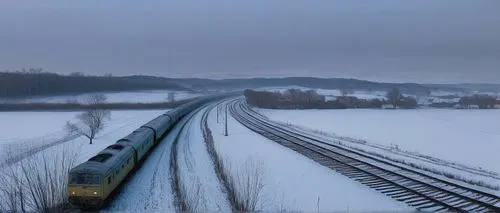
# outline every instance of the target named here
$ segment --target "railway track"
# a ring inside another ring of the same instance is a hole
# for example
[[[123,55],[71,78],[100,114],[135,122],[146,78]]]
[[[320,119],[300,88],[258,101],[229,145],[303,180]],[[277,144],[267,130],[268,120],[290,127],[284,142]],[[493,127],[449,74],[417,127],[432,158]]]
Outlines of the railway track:
[[[246,105],[242,99],[238,99],[229,103],[229,109],[232,116],[249,129],[262,135],[267,138],[310,158],[321,164],[382,193],[417,209],[423,211],[481,212],[500,212],[500,207],[496,206],[500,203],[500,198],[493,194],[464,186],[445,180],[440,179],[375,157],[339,146],[321,141],[317,139],[293,132],[267,119],[255,112]]]

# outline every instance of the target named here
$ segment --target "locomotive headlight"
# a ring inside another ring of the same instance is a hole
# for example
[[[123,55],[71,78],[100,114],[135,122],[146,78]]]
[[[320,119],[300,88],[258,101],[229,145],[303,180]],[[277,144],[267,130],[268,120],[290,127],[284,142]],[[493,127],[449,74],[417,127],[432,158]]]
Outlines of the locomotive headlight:
[[[95,195],[97,195],[97,192],[95,191],[92,193]]]
[[[72,191],[72,195],[75,195],[75,193],[76,192]]]

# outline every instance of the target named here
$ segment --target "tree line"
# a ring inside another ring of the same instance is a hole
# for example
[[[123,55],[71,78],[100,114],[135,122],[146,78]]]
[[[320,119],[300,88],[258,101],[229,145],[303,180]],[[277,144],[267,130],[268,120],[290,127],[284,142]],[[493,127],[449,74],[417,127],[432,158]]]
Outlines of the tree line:
[[[184,89],[182,86],[166,80],[147,79],[139,77],[114,77],[109,74],[102,76],[86,76],[82,73],[74,73],[67,75],[62,75],[46,72],[42,69],[37,69],[31,68],[21,70],[0,72],[0,98],[19,98],[33,96],[45,96],[65,94],[73,94],[110,91],[123,91],[153,89],[164,89],[179,90]]]
[[[472,104],[478,106],[478,108],[483,109],[490,109],[495,108],[495,104],[500,104],[494,96],[479,94],[475,94],[475,95],[463,97],[459,100],[458,104],[463,108],[471,108]]]
[[[336,109],[359,108],[381,108],[385,104],[391,104],[395,108],[417,108],[417,102],[415,98],[403,96],[398,89],[393,89],[387,93],[387,100],[373,99],[362,99],[352,96],[347,96],[353,92],[342,92],[342,95],[333,100],[326,100],[324,95],[319,95],[316,91],[312,90],[303,91],[298,89],[290,89],[283,92],[256,91],[248,89],[243,92],[247,102],[251,105],[262,108],[279,109]]]

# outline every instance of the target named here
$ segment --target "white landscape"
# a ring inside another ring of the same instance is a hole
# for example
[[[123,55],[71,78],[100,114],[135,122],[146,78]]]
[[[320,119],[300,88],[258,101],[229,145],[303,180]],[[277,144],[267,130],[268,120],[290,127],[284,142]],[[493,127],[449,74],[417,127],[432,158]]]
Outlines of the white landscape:
[[[470,110],[436,109],[396,110],[349,109],[343,110],[266,110],[260,109],[258,111],[273,120],[305,127],[326,133],[349,137],[387,146],[397,146],[401,149],[411,151],[486,169],[500,173],[500,164],[496,161],[500,143],[500,110]]]
[[[330,110],[274,110],[253,108],[258,112],[297,131],[302,131],[352,148],[376,153],[396,159],[417,163],[430,168],[458,174],[467,179],[482,181],[494,186],[500,186],[500,166],[495,155],[500,148],[500,110],[464,110],[442,109],[388,110],[362,109]],[[319,212],[340,211],[414,211],[410,207],[346,177],[266,138],[246,128],[229,115],[227,119],[229,135],[224,137],[224,114],[212,109],[208,117],[208,124],[211,130],[216,150],[232,173],[237,173],[249,166],[255,166],[262,174],[263,188],[258,200],[258,210],[267,212],[284,211]],[[141,167],[123,186],[105,212],[172,212],[176,210],[171,187],[170,156],[173,142],[178,135],[178,162],[181,181],[189,196],[197,198],[197,210],[216,212],[229,212],[231,207],[213,168],[200,125],[205,108],[182,121],[185,126],[177,125],[155,149]],[[4,156],[23,149],[38,146],[65,137],[68,133],[63,129],[66,121],[75,121],[79,112],[0,112],[0,124],[2,131],[0,138],[0,152]],[[105,128],[97,136],[93,144],[88,144],[88,139],[81,136],[47,148],[17,163],[17,165],[44,155],[50,156],[59,153],[75,153],[75,164],[84,162],[101,150],[167,110],[133,110],[111,111],[111,119],[105,123]],[[167,96],[161,91],[144,92],[108,94],[109,102],[152,102],[164,100]],[[381,98],[383,94],[357,92],[360,98]],[[50,102],[64,102],[67,96],[39,99]],[[334,96],[339,95],[333,90],[321,90],[321,94]],[[194,97],[199,94],[186,93],[178,99]],[[438,164],[425,156],[439,159]]]
[[[173,94],[175,100],[181,100],[193,98],[197,97],[202,95],[202,94],[189,91],[182,91],[160,90],[146,90],[144,91],[114,92],[103,92],[102,94],[106,95],[108,103],[143,103],[160,102],[164,102],[168,101],[169,92]],[[78,102],[83,103],[91,96],[96,93],[84,93],[86,94],[70,95],[51,96],[45,97],[36,97],[17,99],[0,99],[0,103],[69,103]]]

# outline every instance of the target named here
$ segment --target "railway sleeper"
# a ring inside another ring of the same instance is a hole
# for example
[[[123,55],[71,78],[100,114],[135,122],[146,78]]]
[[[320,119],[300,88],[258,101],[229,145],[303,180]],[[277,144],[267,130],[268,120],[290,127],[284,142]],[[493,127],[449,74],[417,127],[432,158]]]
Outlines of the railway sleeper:
[[[375,181],[381,180],[380,179],[370,175],[370,176],[365,177],[361,178],[356,178],[355,180],[362,182],[366,182]]]
[[[425,191],[428,189],[429,189],[429,187],[425,185],[417,185],[419,186],[415,186],[411,188],[420,192]]]
[[[393,198],[397,199],[410,196],[413,195],[415,195],[415,193],[409,191],[405,191],[407,192],[402,193],[392,196]]]
[[[463,208],[470,212],[480,212],[487,209],[488,208],[480,205],[474,204],[468,208]]]
[[[398,186],[395,186],[392,184],[388,185],[387,185],[383,187],[378,187],[380,188],[376,189],[382,192],[386,190],[390,190],[395,188]]]
[[[413,200],[408,202],[410,205],[415,206],[419,206],[419,207],[423,205],[425,205],[429,203],[429,200],[424,198],[424,199]]]
[[[364,184],[371,187],[377,188],[385,185],[386,183],[385,181],[379,180],[375,180],[377,181],[363,182],[363,184]]]
[[[474,204],[474,202],[466,201],[468,200],[459,199],[457,200],[455,200],[448,202],[450,205],[459,207],[462,206],[467,206],[471,204]]]
[[[419,196],[420,195],[411,194],[409,195],[403,196],[396,198],[398,200],[402,202],[405,202],[405,204],[407,200],[415,198]]]
[[[388,195],[392,193],[394,193],[406,191],[406,190],[399,188],[401,187],[394,186],[394,188],[390,189],[388,189],[380,190],[381,193]]]

